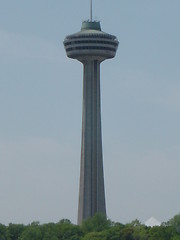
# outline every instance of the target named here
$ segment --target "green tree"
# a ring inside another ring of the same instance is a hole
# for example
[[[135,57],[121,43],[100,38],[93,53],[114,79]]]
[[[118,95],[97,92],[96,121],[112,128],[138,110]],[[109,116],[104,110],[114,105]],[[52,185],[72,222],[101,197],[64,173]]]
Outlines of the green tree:
[[[130,223],[126,224],[126,226],[135,227],[137,227],[142,226],[141,222],[137,219],[134,220]]]
[[[83,240],[107,240],[107,237],[105,233],[101,232],[89,232],[91,233],[87,233],[82,239]]]
[[[168,224],[166,225],[174,227],[179,234],[180,232],[180,214],[178,214],[176,215],[166,223]]]
[[[133,236],[134,231],[133,227],[126,226],[128,227],[124,226],[126,227],[122,229],[121,234],[121,238],[119,239],[126,240],[135,240],[135,238]]]
[[[24,230],[25,226],[22,224],[14,224],[10,223],[8,226],[7,231],[7,236],[8,240],[18,240],[18,239]]]
[[[80,226],[74,225],[68,220],[67,222],[67,220],[63,221],[65,220],[61,221],[57,224],[56,225],[56,230],[57,236],[59,240],[79,240],[83,234],[82,230]]]
[[[123,224],[119,223],[112,223],[112,224],[111,228],[107,229],[106,231],[106,235],[108,240],[118,240],[122,239],[122,231],[125,227]]]
[[[92,218],[86,219],[88,220],[83,221],[82,226],[82,228],[85,233],[92,232],[98,232],[108,229],[112,226],[112,222],[109,220],[107,220],[105,215],[100,213],[95,214]]]
[[[44,224],[40,226],[41,231],[42,235],[42,240],[58,240],[56,228],[56,224],[52,223],[47,223],[49,224]]]
[[[167,227],[161,226],[160,227],[156,226],[151,228],[150,227],[149,234],[149,240],[170,240],[174,233],[173,229],[172,227],[168,227],[167,225]]]
[[[133,236],[135,240],[148,240],[149,238],[148,230],[149,228],[144,225],[138,225],[140,226],[135,226],[134,229]]]
[[[0,240],[6,240],[7,238],[7,230],[6,226],[5,226],[1,224],[0,225]]]
[[[180,240],[180,235],[174,235],[176,236],[172,236],[171,240]]]
[[[42,240],[42,234],[40,228],[38,226],[34,226],[28,225],[30,226],[27,226],[26,230],[23,232],[18,240]]]

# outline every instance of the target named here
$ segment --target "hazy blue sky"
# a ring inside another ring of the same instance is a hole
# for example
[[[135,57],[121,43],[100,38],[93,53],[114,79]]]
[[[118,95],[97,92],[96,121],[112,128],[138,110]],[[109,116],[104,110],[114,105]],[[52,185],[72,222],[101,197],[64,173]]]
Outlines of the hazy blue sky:
[[[29,0],[0,0],[0,222],[4,224],[12,223],[29,223],[35,220],[42,222],[56,222],[63,218],[68,218],[75,223],[77,217],[80,159],[81,131],[82,92],[82,67],[79,62],[67,58],[63,46],[63,41],[66,35],[74,33],[80,30],[82,20],[89,19],[89,0]],[[180,211],[180,0],[95,0],[94,5],[93,19],[101,20],[102,29],[106,32],[116,35],[120,43],[116,58],[103,63],[101,70],[103,144],[107,210],[108,217],[115,221],[126,223],[137,218],[143,222],[152,216],[161,221],[166,221]]]

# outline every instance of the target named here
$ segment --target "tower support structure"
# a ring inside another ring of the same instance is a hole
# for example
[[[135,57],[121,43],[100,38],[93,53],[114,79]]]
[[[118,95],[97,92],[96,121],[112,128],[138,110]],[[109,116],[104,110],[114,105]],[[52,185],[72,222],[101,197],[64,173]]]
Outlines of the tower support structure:
[[[82,125],[81,159],[80,176],[79,195],[78,218],[78,224],[81,224],[83,220],[87,219],[97,213],[103,213],[106,217],[105,190],[104,185],[103,162],[102,144],[101,123],[100,82],[100,63],[106,59],[113,58],[115,55],[118,45],[118,41],[116,37],[101,31],[101,27],[99,22],[86,21],[82,23],[81,31],[75,34],[67,36],[64,42],[64,44],[68,57],[79,60],[83,65],[83,102]]]
[[[83,96],[83,105],[82,128],[82,135],[81,158],[80,185],[79,198],[78,223],[82,222],[82,220],[94,215],[95,213],[100,212],[106,215],[105,197],[104,186],[103,167],[102,144],[101,126],[100,85],[100,61],[93,59],[89,59],[84,62]]]

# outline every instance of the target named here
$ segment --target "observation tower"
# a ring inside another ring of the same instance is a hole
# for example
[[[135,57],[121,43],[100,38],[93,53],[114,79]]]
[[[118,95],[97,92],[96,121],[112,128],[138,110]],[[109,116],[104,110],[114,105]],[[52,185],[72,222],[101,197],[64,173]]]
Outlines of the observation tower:
[[[92,7],[91,10],[91,17],[89,21],[82,22],[81,31],[66,37],[64,41],[64,44],[67,55],[70,58],[76,59],[83,64],[83,100],[82,123],[81,161],[79,195],[78,218],[78,224],[81,224],[83,220],[87,219],[95,214],[99,212],[104,214],[106,216],[105,192],[104,187],[103,164],[102,144],[101,123],[100,85],[100,63],[107,59],[114,58],[118,47],[118,41],[116,37],[106,33],[101,30],[100,22],[92,21]]]

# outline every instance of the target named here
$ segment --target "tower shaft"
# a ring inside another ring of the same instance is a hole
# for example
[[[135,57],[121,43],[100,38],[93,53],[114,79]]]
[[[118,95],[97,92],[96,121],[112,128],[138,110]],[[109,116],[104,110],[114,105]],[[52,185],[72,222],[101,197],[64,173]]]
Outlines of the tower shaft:
[[[82,127],[82,134],[81,157],[80,186],[79,191],[78,223],[79,224],[85,219],[92,217],[95,213],[100,212],[106,215],[105,198],[104,186],[103,165],[102,147],[101,124],[101,117],[100,94],[100,61],[89,58],[83,62],[84,67],[83,88],[83,104]]]

